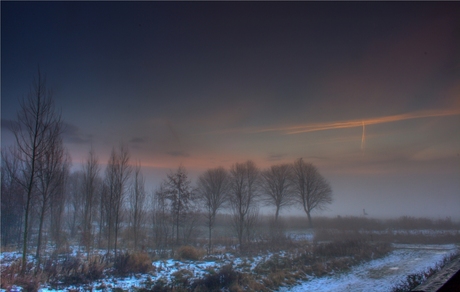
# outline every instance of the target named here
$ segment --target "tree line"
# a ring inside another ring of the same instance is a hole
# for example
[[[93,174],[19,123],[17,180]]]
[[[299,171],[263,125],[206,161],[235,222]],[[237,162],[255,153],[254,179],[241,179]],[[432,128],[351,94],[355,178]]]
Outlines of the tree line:
[[[186,243],[196,236],[203,218],[207,229],[208,251],[212,251],[214,231],[217,213],[222,212],[229,214],[232,229],[242,250],[254,235],[260,207],[265,206],[274,206],[274,226],[278,225],[280,210],[295,205],[304,209],[312,228],[311,211],[323,209],[332,202],[332,190],[327,180],[321,175],[316,167],[300,158],[292,163],[277,164],[265,169],[259,169],[253,161],[235,163],[228,169],[221,167],[209,169],[200,175],[194,184],[183,165],[170,172],[155,191],[147,193],[140,161],[132,161],[128,148],[124,145],[113,148],[104,171],[94,150],[90,149],[81,169],[70,172],[71,160],[62,140],[63,123],[60,113],[56,110],[51,94],[47,89],[45,79],[39,74],[28,96],[21,101],[16,121],[10,126],[15,138],[15,145],[7,149],[2,148],[1,205],[1,241],[3,246],[14,245],[22,247],[22,262],[24,270],[26,263],[26,254],[31,246],[35,247],[35,256],[39,262],[46,241],[59,249],[76,240],[89,256],[94,247],[106,249],[108,254],[116,255],[120,248],[121,233],[128,234],[133,248],[138,249],[145,247],[147,234],[156,248],[178,246]]]

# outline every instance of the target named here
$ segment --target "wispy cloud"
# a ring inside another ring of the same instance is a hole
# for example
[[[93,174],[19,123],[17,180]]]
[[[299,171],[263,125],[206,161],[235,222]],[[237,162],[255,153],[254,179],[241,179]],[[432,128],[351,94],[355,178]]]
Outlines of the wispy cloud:
[[[282,159],[285,158],[286,155],[284,154],[277,153],[275,154],[270,154],[267,159],[267,161],[277,161]]]
[[[147,142],[146,138],[140,137],[136,137],[132,138],[129,142],[131,143],[138,144],[142,144]]]
[[[14,121],[7,119],[3,119],[2,117],[1,122],[1,127],[2,131],[10,131],[11,129],[11,127],[14,123]]]
[[[363,127],[363,125],[372,125],[386,123],[396,122],[405,120],[425,118],[442,117],[460,115],[460,109],[453,110],[437,110],[423,111],[387,116],[364,119],[357,119],[344,121],[321,123],[305,124],[281,127],[276,127],[252,130],[247,132],[255,133],[274,132],[281,132],[285,134],[298,134],[319,131],[350,128]]]
[[[167,154],[174,157],[189,157],[190,155],[188,153],[181,151],[168,151]]]
[[[63,125],[63,132],[62,134],[65,140],[66,141],[70,143],[81,144],[85,144],[90,143],[92,139],[91,135],[82,134],[80,128],[77,126],[73,124],[64,122]]]

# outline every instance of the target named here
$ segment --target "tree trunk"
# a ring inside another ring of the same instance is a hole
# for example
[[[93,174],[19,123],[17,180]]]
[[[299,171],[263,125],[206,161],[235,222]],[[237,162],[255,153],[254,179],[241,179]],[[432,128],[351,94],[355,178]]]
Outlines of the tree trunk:
[[[114,243],[114,249],[115,259],[117,256],[117,247],[118,231],[118,220],[119,220],[118,216],[119,214],[117,209],[117,213],[115,223],[115,232],[114,236],[115,234]]]
[[[209,233],[208,248],[208,255],[211,254],[212,250],[212,223],[210,219],[209,226]]]
[[[45,206],[46,202],[44,202],[42,208],[40,216],[39,228],[38,233],[38,237],[36,254],[37,264],[37,270],[41,269],[40,268],[40,253],[41,249],[42,235],[43,225],[45,214]]]
[[[30,210],[31,192],[31,186],[30,186],[28,191],[26,205],[24,224],[23,244],[22,263],[22,268],[21,272],[24,273],[26,268],[26,256],[27,250],[28,230],[28,219]]]
[[[313,228],[312,221],[311,217],[310,212],[307,212],[308,220],[309,224],[309,228]]]
[[[275,225],[277,225],[279,213],[280,207],[278,206],[276,207],[275,220]]]

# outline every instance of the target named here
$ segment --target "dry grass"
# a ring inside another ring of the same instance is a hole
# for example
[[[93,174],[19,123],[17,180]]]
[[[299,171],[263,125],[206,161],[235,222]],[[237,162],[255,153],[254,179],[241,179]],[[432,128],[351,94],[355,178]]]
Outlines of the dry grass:
[[[26,267],[25,273],[21,273],[21,262],[22,261],[18,260],[5,267],[1,271],[1,280],[0,287],[10,292],[13,286],[18,286],[22,287],[26,291],[37,291],[41,283],[44,279],[43,274],[35,270],[33,263],[28,263]]]
[[[200,250],[192,246],[180,246],[182,247],[178,248],[175,254],[175,258],[178,260],[192,260],[194,261],[199,260],[204,256],[205,252],[204,250]]]
[[[147,273],[153,270],[152,261],[149,255],[143,252],[131,253],[126,252],[126,253],[121,254],[116,257],[113,266],[114,270],[117,275],[125,275],[139,273]]]

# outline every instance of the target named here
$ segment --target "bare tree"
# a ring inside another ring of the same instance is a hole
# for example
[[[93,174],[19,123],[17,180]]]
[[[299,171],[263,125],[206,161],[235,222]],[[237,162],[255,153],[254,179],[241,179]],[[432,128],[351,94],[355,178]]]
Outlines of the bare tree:
[[[231,188],[229,198],[230,203],[233,215],[233,226],[237,234],[240,247],[240,249],[243,249],[243,241],[245,233],[247,230],[249,217],[251,213],[255,213],[257,208],[258,190],[259,171],[254,162],[250,160],[244,163],[237,163],[233,165],[230,171],[230,178]]]
[[[261,173],[262,181],[261,185],[264,192],[263,194],[264,200],[267,204],[275,206],[275,226],[278,221],[279,211],[280,213],[281,208],[291,205],[293,202],[293,196],[291,179],[292,168],[290,164],[280,164],[278,165],[274,165],[269,168],[265,170]]]
[[[31,210],[33,195],[33,191],[36,184],[37,172],[37,162],[43,159],[50,146],[54,144],[61,133],[61,116],[55,109],[53,100],[50,93],[46,87],[46,83],[39,70],[38,76],[27,98],[23,99],[20,104],[20,109],[17,115],[17,121],[12,125],[11,129],[15,137],[17,149],[16,158],[20,163],[20,172],[18,181],[25,191],[25,201],[22,256],[22,271],[25,272],[29,224],[29,218]]]
[[[62,225],[66,199],[66,190],[70,171],[71,159],[70,154],[66,151],[64,158],[64,160],[61,166],[61,171],[60,169],[62,175],[60,179],[62,180],[58,185],[57,189],[52,195],[51,199],[53,203],[50,206],[50,231],[52,239],[56,245],[57,248],[61,247],[64,239],[62,236],[63,224]]]
[[[208,254],[212,252],[212,234],[217,212],[227,200],[230,187],[229,173],[222,167],[209,169],[198,178],[198,192],[200,199],[203,203],[205,211],[205,216],[207,220],[209,234],[208,241]]]
[[[325,209],[327,205],[332,203],[332,190],[327,180],[320,174],[318,170],[313,164],[304,162],[302,157],[294,162],[293,167],[293,177],[294,189],[297,200],[300,203],[308,217],[309,225],[312,229],[311,211],[315,210],[321,210]]]
[[[141,172],[141,166],[139,162],[135,167],[130,199],[131,215],[132,227],[134,243],[134,248],[137,249],[139,244],[139,239],[141,235],[140,230],[145,218],[145,205],[146,201],[145,182],[144,178]]]
[[[47,148],[42,156],[37,161],[37,182],[36,184],[38,197],[39,223],[36,256],[39,267],[40,261],[40,254],[42,246],[42,238],[45,219],[52,204],[57,203],[54,199],[61,195],[64,187],[65,178],[70,162],[67,158],[61,137],[57,136],[51,144]],[[56,129],[59,133],[61,129]],[[60,127],[60,125],[55,126]]]
[[[70,233],[70,238],[75,238],[77,234],[77,230],[78,226],[81,222],[80,221],[84,214],[83,209],[84,202],[83,197],[82,191],[83,171],[79,170],[71,173],[68,178],[66,190],[66,198],[67,196],[66,205],[66,214],[67,218],[66,221],[66,225]]]
[[[24,204],[23,197],[24,190],[17,181],[19,174],[19,169],[18,160],[13,158],[16,157],[10,152],[15,151],[13,147],[10,151],[3,149],[1,151],[1,155],[2,159],[1,164],[1,218],[1,242],[2,246],[7,246],[13,244],[20,244],[21,240],[24,211]]]
[[[108,232],[108,253],[113,248],[115,252],[115,256],[117,256],[117,250],[118,234],[122,217],[122,211],[129,179],[131,171],[131,167],[129,165],[129,154],[128,150],[125,146],[121,145],[118,153],[113,149],[109,159],[106,171],[106,181],[108,188],[108,197],[106,203],[106,216]],[[112,244],[112,235],[113,237],[113,247]]]
[[[88,155],[86,162],[83,167],[82,187],[83,201],[83,220],[82,224],[83,228],[82,233],[82,241],[86,248],[87,256],[89,257],[92,244],[93,240],[93,232],[92,227],[94,210],[97,204],[97,199],[98,189],[100,186],[99,169],[98,160],[94,153],[93,149],[91,148]]]
[[[164,184],[161,184],[160,188],[156,190],[152,197],[152,216],[153,236],[156,247],[162,247],[162,248],[166,246],[171,235],[170,232],[170,224],[171,222],[168,210],[169,209],[167,200],[166,196],[166,192],[164,188]]]
[[[103,248],[103,243],[102,238],[104,234],[108,239],[108,234],[109,230],[108,226],[109,220],[109,213],[110,203],[109,205],[110,197],[110,186],[109,188],[107,177],[101,182],[101,186],[99,194],[99,203],[98,201],[99,207],[99,225],[98,244],[99,248]],[[107,176],[107,169],[106,174]]]
[[[259,208],[256,204],[254,207],[250,208],[246,217],[245,224],[244,223],[247,243],[248,242],[255,238],[256,232],[256,228],[259,222]]]
[[[190,210],[194,199],[194,195],[192,191],[191,182],[189,179],[184,167],[180,165],[176,172],[172,172],[168,174],[166,180],[163,182],[164,186],[164,190],[166,197],[170,202],[171,213],[174,219],[174,226],[176,233],[176,245],[179,245],[180,235],[180,227],[182,226],[187,214]]]

